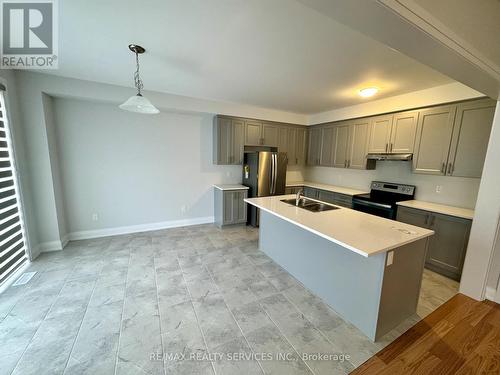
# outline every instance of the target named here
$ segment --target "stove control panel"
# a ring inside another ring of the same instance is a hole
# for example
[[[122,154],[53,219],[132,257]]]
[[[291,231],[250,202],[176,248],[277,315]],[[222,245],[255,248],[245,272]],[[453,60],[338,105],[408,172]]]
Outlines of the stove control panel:
[[[411,185],[400,184],[394,183],[375,181],[374,180],[371,184],[371,189],[373,190],[389,192],[413,196],[415,191],[415,186]]]

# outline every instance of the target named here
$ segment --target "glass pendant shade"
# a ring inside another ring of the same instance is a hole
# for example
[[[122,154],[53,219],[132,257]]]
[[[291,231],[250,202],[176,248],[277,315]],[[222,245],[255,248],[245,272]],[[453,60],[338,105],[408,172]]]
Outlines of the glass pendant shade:
[[[160,111],[146,98],[140,94],[138,94],[129,98],[129,99],[119,106],[121,109],[133,112],[144,114],[158,114]]]

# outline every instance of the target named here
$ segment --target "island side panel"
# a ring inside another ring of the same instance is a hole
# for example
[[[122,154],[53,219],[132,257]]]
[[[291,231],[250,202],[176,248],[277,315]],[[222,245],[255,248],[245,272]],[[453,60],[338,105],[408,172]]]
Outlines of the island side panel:
[[[420,293],[426,253],[429,238],[425,238],[402,246],[394,250],[393,260],[392,264],[385,267],[380,303],[379,316],[377,327],[376,340],[396,327],[406,319],[416,313],[417,306]]]
[[[259,244],[260,249],[297,279],[306,287],[321,298],[346,320],[355,325],[371,339],[375,340],[385,260],[386,253],[379,254],[371,257],[364,257],[352,251],[266,212],[261,209]]]

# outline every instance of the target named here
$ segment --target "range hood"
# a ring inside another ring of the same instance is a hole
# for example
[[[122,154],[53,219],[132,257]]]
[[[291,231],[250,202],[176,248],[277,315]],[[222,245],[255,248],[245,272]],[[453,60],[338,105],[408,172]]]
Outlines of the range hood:
[[[369,160],[373,160],[382,161],[387,160],[404,161],[408,161],[412,160],[413,154],[411,153],[369,153],[366,158]]]

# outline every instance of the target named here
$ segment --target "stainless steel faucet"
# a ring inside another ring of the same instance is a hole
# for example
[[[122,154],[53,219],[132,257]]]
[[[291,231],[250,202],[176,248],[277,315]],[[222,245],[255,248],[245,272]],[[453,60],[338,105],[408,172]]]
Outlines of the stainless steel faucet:
[[[303,194],[303,189],[299,189],[296,194],[296,206],[298,206],[301,198],[302,198]]]

